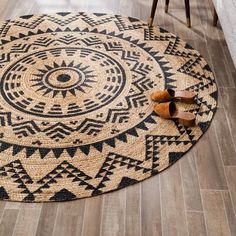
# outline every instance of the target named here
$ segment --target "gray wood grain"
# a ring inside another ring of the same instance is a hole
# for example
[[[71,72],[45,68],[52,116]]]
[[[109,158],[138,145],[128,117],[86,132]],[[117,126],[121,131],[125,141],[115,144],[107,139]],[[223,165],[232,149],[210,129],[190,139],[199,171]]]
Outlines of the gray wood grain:
[[[14,229],[12,236],[30,236],[35,235],[37,228],[38,223],[41,209],[37,207],[38,208],[23,208],[19,210],[19,212]]]
[[[6,209],[4,212],[3,217],[0,224],[0,235],[5,236],[11,236],[13,232],[15,225],[16,221],[19,211],[20,210],[14,209]]]
[[[200,188],[205,189],[227,189],[226,176],[225,178],[223,163],[221,157],[219,148],[217,144],[217,141],[215,131],[213,126],[211,126],[207,132],[199,141],[196,145],[194,149],[194,150],[196,157],[197,168],[199,173],[199,178]]]
[[[221,90],[221,95],[223,102],[224,106],[228,121],[229,121],[230,129],[233,137],[234,145],[236,142],[236,111],[235,107],[236,101],[236,88],[225,88]]]
[[[228,184],[231,197],[234,209],[235,211],[236,209],[236,166],[230,166],[232,167],[227,167],[225,168]]]
[[[183,192],[181,177],[179,162],[178,162],[167,170],[160,175],[160,179],[161,185],[160,183],[161,194],[162,216],[162,223],[163,235],[173,236],[180,235],[185,236],[183,235],[188,235],[185,207]]]
[[[198,179],[197,168],[196,170],[195,159],[194,154],[189,152],[184,159],[180,160],[180,164],[182,176],[183,190],[184,194],[185,204],[186,210],[193,210],[202,211],[202,205],[200,192]]]
[[[229,236],[231,235],[229,226],[223,200],[222,195],[220,191],[214,191],[204,190],[203,192],[202,190],[202,195],[204,211],[205,215],[206,225],[208,236],[220,236],[224,235],[225,236]]]
[[[84,216],[83,223],[82,235],[85,236],[96,236],[100,235],[101,221],[102,216],[103,196],[98,196],[90,199],[86,199],[85,204]]]
[[[159,176],[158,176],[147,180],[142,183],[141,194],[141,229],[142,235],[146,235],[155,236],[162,235],[162,223],[161,219],[162,215],[161,203],[160,186],[160,181]]]
[[[207,236],[207,232],[206,229],[204,216],[203,212],[199,212],[189,211],[187,213],[187,218],[188,226],[189,236]]]
[[[78,201],[74,204],[70,202],[66,202],[62,204],[59,204],[58,206],[55,223],[54,227],[53,236],[65,236],[63,235],[74,236],[81,235],[82,229],[84,212],[85,200],[83,199],[79,201]]]
[[[232,204],[231,198],[229,192],[227,191],[223,191],[222,193],[223,197],[224,205],[228,221],[229,227],[230,227],[231,235],[236,235],[236,218],[234,208]]]
[[[57,211],[58,205],[57,203],[49,203],[43,205],[42,208],[38,224],[36,234],[38,236],[43,236],[52,235],[54,228]]]
[[[113,192],[109,194],[104,195],[103,208],[103,212],[101,224],[101,235],[104,236],[108,236],[112,235],[117,236],[124,236],[125,234],[125,222],[126,202],[126,194],[125,189],[123,189],[117,192]]]
[[[125,235],[127,236],[131,236],[135,235],[140,236],[141,234],[141,228],[144,227],[144,224],[140,225],[141,219],[141,184],[137,184],[132,186],[131,186],[126,189],[126,208],[125,227]]]

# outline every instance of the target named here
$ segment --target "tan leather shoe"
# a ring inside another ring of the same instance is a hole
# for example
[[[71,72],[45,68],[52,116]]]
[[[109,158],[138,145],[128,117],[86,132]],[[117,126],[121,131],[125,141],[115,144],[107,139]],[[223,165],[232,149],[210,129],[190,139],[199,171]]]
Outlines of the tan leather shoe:
[[[153,101],[161,103],[162,102],[168,102],[174,100],[179,100],[182,102],[192,104],[190,103],[194,103],[194,99],[196,95],[194,92],[185,90],[181,91],[175,91],[172,89],[166,89],[168,90],[161,91],[157,91],[151,94],[151,98]]]
[[[163,118],[168,119],[178,119],[181,124],[187,127],[191,127],[195,126],[195,123],[196,117],[193,113],[180,111],[177,108],[174,102],[168,102],[164,103],[157,104],[154,106],[154,110],[156,114]]]

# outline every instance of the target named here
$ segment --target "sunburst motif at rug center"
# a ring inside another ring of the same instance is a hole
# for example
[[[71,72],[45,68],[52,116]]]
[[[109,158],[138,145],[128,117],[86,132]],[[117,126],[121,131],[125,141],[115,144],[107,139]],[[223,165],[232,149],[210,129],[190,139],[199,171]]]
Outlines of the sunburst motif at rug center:
[[[147,24],[136,19],[104,14],[70,13],[59,13],[50,15],[36,15],[24,16],[14,20],[0,22],[0,124],[0,198],[5,200],[28,201],[61,201],[92,196],[127,186],[140,181],[158,173],[168,167],[183,155],[200,137],[206,130],[213,116],[216,106],[217,89],[211,70],[199,53],[177,37],[160,28],[149,28]],[[185,128],[176,122],[162,119],[153,113],[153,103],[150,99],[150,94],[155,90],[162,90],[166,88],[194,90],[197,94],[196,104],[192,105],[177,104],[180,109],[193,111],[197,117],[197,127]]]

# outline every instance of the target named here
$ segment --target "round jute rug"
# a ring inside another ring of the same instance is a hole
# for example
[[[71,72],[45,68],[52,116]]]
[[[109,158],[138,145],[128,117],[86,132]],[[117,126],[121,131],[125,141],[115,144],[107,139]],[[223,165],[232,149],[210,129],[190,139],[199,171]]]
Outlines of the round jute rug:
[[[56,13],[58,14],[29,15],[6,21],[0,22],[0,185],[0,198],[6,200],[38,202],[47,201],[62,201],[92,196],[125,187],[157,174],[175,162],[192,147],[206,130],[216,110],[217,88],[211,70],[200,54],[178,37],[158,27],[148,27],[147,23],[133,18],[125,18],[118,15],[75,13]],[[197,94],[196,103],[192,105],[177,103],[179,109],[194,112],[197,118],[197,127],[185,128],[176,121],[162,119],[153,113],[154,102],[150,101],[150,94],[154,91],[167,88],[192,90]]]

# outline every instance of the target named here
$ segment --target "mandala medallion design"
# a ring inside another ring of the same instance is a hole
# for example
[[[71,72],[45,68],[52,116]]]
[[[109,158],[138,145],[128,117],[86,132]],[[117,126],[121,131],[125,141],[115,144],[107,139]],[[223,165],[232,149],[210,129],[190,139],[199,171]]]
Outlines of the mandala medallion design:
[[[95,49],[70,47],[62,48],[56,47],[56,48],[38,51],[16,61],[8,68],[3,76],[3,82],[2,93],[6,101],[21,112],[44,117],[53,117],[57,118],[81,115],[98,109],[112,102],[123,90],[126,83],[126,74],[122,65],[117,61],[107,54],[94,50]],[[63,103],[63,109],[61,106]]]
[[[181,157],[201,136],[207,129],[216,109],[217,89],[213,75],[209,67],[200,54],[176,36],[158,27],[148,27],[147,23],[132,18],[103,14],[71,13],[48,14],[23,16],[17,19],[0,22],[0,184],[0,198],[4,200],[31,201],[64,201],[96,195],[133,184],[156,174],[165,169]],[[198,126],[187,129],[175,121],[161,119],[153,113],[153,103],[150,99],[150,94],[156,90],[162,90],[167,88],[192,90],[197,94],[196,105],[178,104],[179,109],[188,110],[196,114]]]

